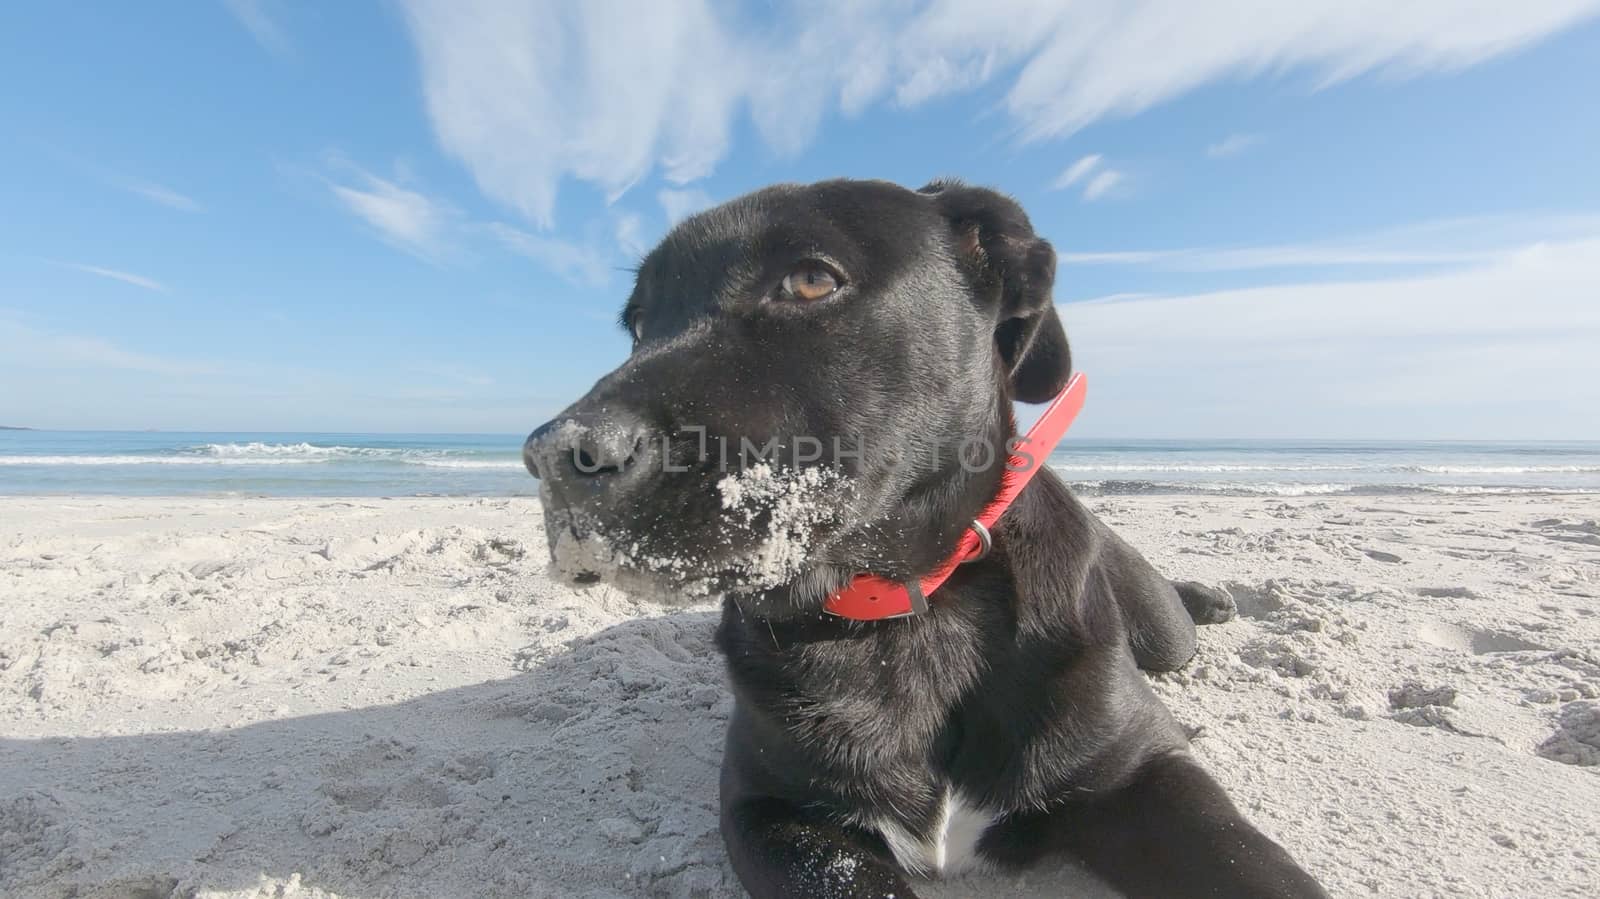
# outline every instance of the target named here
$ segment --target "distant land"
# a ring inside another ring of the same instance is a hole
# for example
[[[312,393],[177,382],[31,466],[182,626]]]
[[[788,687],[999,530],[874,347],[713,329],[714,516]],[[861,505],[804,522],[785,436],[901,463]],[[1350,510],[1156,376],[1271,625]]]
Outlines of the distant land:
[[[0,425],[0,430],[15,431],[25,431],[36,430],[28,427],[8,426]]]

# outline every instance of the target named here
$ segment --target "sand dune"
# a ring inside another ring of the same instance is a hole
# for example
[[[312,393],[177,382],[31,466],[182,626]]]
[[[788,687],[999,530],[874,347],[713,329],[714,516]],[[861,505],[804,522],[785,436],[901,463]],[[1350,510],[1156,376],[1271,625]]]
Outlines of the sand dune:
[[[709,638],[716,610],[644,606],[604,587],[578,594],[545,578],[545,544],[535,503],[528,500],[0,499],[0,895],[23,897],[437,897],[738,895],[715,829],[715,783],[729,701]],[[1238,620],[1202,630],[1200,654],[1184,672],[1152,679],[1179,719],[1200,730],[1195,747],[1248,813],[1340,895],[1590,896],[1600,871],[1600,497],[1301,499],[1144,498],[1095,500],[1096,509],[1166,572],[1226,587],[1241,605]],[[927,887],[930,896],[1108,894],[1065,863],[1019,877],[993,876]]]

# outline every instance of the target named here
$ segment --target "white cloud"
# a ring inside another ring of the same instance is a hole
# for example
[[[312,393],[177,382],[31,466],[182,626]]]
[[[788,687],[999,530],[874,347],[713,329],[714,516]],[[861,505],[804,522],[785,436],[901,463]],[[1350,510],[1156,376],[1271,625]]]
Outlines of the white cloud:
[[[121,282],[156,292],[167,292],[168,288],[163,284],[153,279],[136,274],[120,270],[97,266],[77,263],[64,262],[59,264],[65,267],[86,273]]]
[[[1197,250],[1150,251],[1139,250],[1121,251],[1074,251],[1058,248],[1057,258],[1060,263],[1071,265],[1116,265],[1127,266],[1148,265],[1182,253],[1201,252]]]
[[[1165,298],[1130,298],[1069,304],[1059,307],[1073,343],[1075,364],[1092,379],[1086,433],[1128,436],[1327,436],[1403,438],[1600,438],[1600,355],[1592,351],[1600,341],[1600,230],[1585,239],[1532,245],[1488,263],[1430,276],[1341,283],[1305,283]]]
[[[1431,266],[1483,264],[1501,260],[1534,243],[1566,241],[1600,233],[1600,215],[1514,215],[1443,219],[1334,240],[1263,246],[1097,251],[1060,250],[1057,257],[1063,265],[1100,265],[1149,268],[1183,272],[1209,272],[1301,267],[1395,266]]]
[[[185,212],[196,213],[204,211],[200,203],[188,196],[156,183],[127,178],[116,178],[114,183],[122,189],[169,208]]]
[[[1059,190],[1083,183],[1082,198],[1087,201],[1093,201],[1105,195],[1123,181],[1125,176],[1122,172],[1105,166],[1103,154],[1089,154],[1078,159],[1058,176],[1051,185],[1052,189]]]
[[[614,232],[617,243],[624,253],[631,257],[638,258],[643,256],[649,247],[642,235],[642,217],[635,213],[623,212],[616,215],[614,219]]]
[[[1237,133],[1230,135],[1218,142],[1209,145],[1206,149],[1206,156],[1215,159],[1229,158],[1240,154],[1251,148],[1260,144],[1263,139],[1260,135]]]
[[[193,198],[168,186],[153,181],[133,177],[102,165],[92,160],[71,152],[57,151],[55,154],[104,184],[178,211],[193,213],[205,212],[203,205]]]
[[[1152,0],[1136,4],[1115,0],[949,0],[922,4],[780,3],[769,21],[755,22],[738,6],[698,0],[641,4],[610,0],[574,5],[551,0],[403,0],[406,23],[418,49],[426,107],[440,145],[465,164],[484,193],[543,225],[552,223],[558,183],[570,177],[595,185],[613,199],[656,169],[680,185],[708,175],[727,150],[734,117],[747,112],[767,145],[784,154],[804,148],[832,109],[854,116],[883,101],[910,106],[1000,80],[1012,134],[1021,141],[1063,136],[1103,117],[1131,115],[1217,80],[1304,75],[1320,88],[1369,73],[1406,77],[1457,70],[1527,45],[1597,13],[1600,0],[1411,0],[1304,0],[1300,2]]]
[[[586,180],[615,198],[659,164],[669,180],[682,183],[707,175],[725,150],[735,106],[752,87],[744,63],[707,1],[643,4],[620,2],[436,2],[417,0],[403,5],[421,59],[425,102],[443,149],[465,161],[482,189],[544,226],[552,222],[557,180],[567,174]]]
[[[372,227],[388,242],[425,260],[436,262],[449,255],[451,231],[456,227],[458,216],[451,207],[415,191],[352,167],[361,187],[329,182],[329,187],[345,207]]]
[[[674,225],[693,214],[713,206],[715,201],[703,190],[692,188],[683,190],[663,189],[658,194],[658,199],[670,225]]]
[[[431,263],[453,262],[488,238],[513,252],[540,263],[542,267],[575,284],[592,287],[607,285],[613,266],[613,252],[592,243],[580,243],[531,232],[504,223],[469,220],[450,204],[370,173],[334,154],[329,161],[332,167],[349,170],[349,178],[361,186],[327,181],[329,188],[346,209],[368,224],[385,242]],[[616,233],[619,241],[628,236],[637,241],[638,221],[625,213],[619,216]]]
[[[1391,265],[1402,266],[1458,264],[1482,261],[1500,251],[1465,251],[1380,248],[1332,243],[1306,243],[1306,244],[1232,248],[1192,248],[1147,251],[1063,252],[1057,256],[1064,265],[1111,265],[1154,268],[1171,271],[1206,272],[1299,267]]]
[[[1102,154],[1091,154],[1081,157],[1060,174],[1051,185],[1053,189],[1064,189],[1077,183],[1089,175],[1102,162]]]
[[[222,0],[225,6],[250,33],[257,43],[269,52],[279,56],[286,56],[292,52],[292,47],[284,31],[266,10],[267,0]]]
[[[506,247],[539,263],[567,280],[579,285],[595,287],[603,286],[609,282],[612,266],[609,254],[597,248],[529,232],[501,223],[493,223],[482,227]]]
[[[1119,171],[1107,169],[1093,175],[1085,185],[1083,193],[1083,199],[1091,201],[1098,199],[1112,190],[1124,180],[1123,174]]]

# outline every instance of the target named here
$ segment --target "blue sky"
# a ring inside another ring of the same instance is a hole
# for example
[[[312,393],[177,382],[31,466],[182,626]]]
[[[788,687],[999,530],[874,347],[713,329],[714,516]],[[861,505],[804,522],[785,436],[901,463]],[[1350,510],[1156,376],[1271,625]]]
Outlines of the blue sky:
[[[1061,255],[1057,297],[1092,394],[1077,433],[1093,436],[1600,439],[1600,118],[1600,0],[1224,3],[1005,2],[886,3],[865,14],[846,4],[225,1],[207,4],[7,4],[0,8],[0,291],[0,423],[42,427],[523,432],[568,402],[628,352],[613,318],[629,288],[628,266],[686,212],[774,181],[876,176],[915,186],[943,174],[997,187],[1018,196]]]

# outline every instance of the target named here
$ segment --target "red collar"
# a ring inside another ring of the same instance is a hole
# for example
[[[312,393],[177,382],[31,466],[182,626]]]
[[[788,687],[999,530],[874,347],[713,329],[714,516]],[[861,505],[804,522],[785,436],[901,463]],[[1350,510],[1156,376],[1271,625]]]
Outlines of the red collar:
[[[1075,372],[1061,393],[1056,396],[1026,436],[1014,442],[997,496],[989,503],[967,531],[953,553],[931,572],[910,583],[901,583],[871,574],[856,574],[848,585],[828,597],[823,607],[825,612],[848,619],[868,621],[908,616],[928,611],[927,598],[945,582],[959,565],[981,558],[989,550],[989,533],[1055,448],[1083,406],[1086,391],[1084,375]]]

